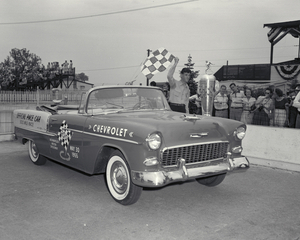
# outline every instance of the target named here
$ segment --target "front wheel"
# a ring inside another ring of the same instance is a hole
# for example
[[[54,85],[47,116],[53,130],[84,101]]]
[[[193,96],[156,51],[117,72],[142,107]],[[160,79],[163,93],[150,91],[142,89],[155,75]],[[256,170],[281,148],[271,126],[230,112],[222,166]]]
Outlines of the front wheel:
[[[113,152],[108,161],[106,169],[106,178],[108,189],[110,193],[114,200],[123,205],[127,205],[134,204],[139,198],[142,192],[142,187],[137,186],[132,183],[130,173],[130,168],[127,163],[124,157],[120,151],[117,150]]]
[[[209,177],[201,178],[196,179],[198,183],[199,183],[206,186],[211,187],[217,186],[218,185],[223,182],[224,178],[225,180],[226,173],[222,174],[214,176]]]
[[[44,165],[46,163],[47,159],[47,158],[39,154],[36,144],[35,145],[34,141],[29,140],[28,147],[29,153],[29,157],[32,162],[36,165]]]

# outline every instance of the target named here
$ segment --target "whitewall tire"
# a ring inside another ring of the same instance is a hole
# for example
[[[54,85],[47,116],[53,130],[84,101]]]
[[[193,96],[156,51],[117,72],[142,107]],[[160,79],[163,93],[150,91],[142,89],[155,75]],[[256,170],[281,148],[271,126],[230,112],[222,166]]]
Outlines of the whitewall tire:
[[[44,165],[46,163],[47,159],[47,158],[39,154],[36,144],[33,142],[35,141],[29,140],[28,143],[29,157],[32,162],[37,165]]]
[[[106,169],[106,180],[109,191],[114,200],[123,205],[129,205],[135,203],[139,198],[142,192],[142,187],[137,186],[132,183],[131,178],[130,172],[130,168],[124,157],[119,150],[115,150],[111,155],[108,161]]]

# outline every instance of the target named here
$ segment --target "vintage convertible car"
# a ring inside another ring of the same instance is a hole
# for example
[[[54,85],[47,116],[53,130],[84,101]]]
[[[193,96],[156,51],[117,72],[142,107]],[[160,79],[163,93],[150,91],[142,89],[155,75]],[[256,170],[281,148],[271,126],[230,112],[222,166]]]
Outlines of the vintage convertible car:
[[[167,101],[159,87],[125,86],[104,86],[94,88],[83,94],[80,106],[59,105],[55,107],[37,106],[37,110],[14,110],[14,122],[16,138],[24,144],[28,141],[29,155],[32,162],[37,165],[43,165],[48,158],[89,174],[105,173],[108,189],[114,200],[121,204],[126,205],[135,203],[140,197],[143,187],[160,187],[175,182],[195,179],[201,184],[208,186],[216,186],[222,182],[228,172],[243,172],[249,168],[249,163],[246,157],[242,155],[242,140],[245,136],[246,126],[241,122],[213,117],[185,114],[171,111]]]

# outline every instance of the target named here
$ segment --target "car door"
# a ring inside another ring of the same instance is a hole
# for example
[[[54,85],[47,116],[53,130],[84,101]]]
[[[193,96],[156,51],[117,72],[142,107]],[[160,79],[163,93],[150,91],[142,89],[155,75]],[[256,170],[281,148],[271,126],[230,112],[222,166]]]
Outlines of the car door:
[[[49,131],[55,134],[55,137],[50,137],[50,153],[52,158],[62,163],[80,170],[84,170],[84,162],[81,160],[84,159],[84,154],[82,142],[83,137],[83,127],[88,116],[78,113],[75,114],[60,114],[52,115],[49,120]]]

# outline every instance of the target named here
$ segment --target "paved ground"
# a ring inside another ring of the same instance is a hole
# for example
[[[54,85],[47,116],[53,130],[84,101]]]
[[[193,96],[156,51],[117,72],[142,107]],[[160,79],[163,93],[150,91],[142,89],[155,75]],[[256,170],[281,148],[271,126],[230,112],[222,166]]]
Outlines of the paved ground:
[[[300,195],[300,173],[272,169],[263,167],[253,166],[244,174],[234,174],[228,175],[222,184],[213,188],[203,186],[194,181],[182,184],[175,184],[156,190],[145,189],[137,203],[130,206],[123,206],[116,203],[110,196],[107,190],[103,176],[88,176],[53,162],[49,161],[43,166],[36,166],[29,161],[26,147],[16,142],[1,142],[0,147],[0,194],[1,198],[0,207],[0,240],[10,240],[77,239],[83,240],[96,239],[171,239],[240,240],[247,239],[293,240],[300,239],[300,207],[299,203]]]

